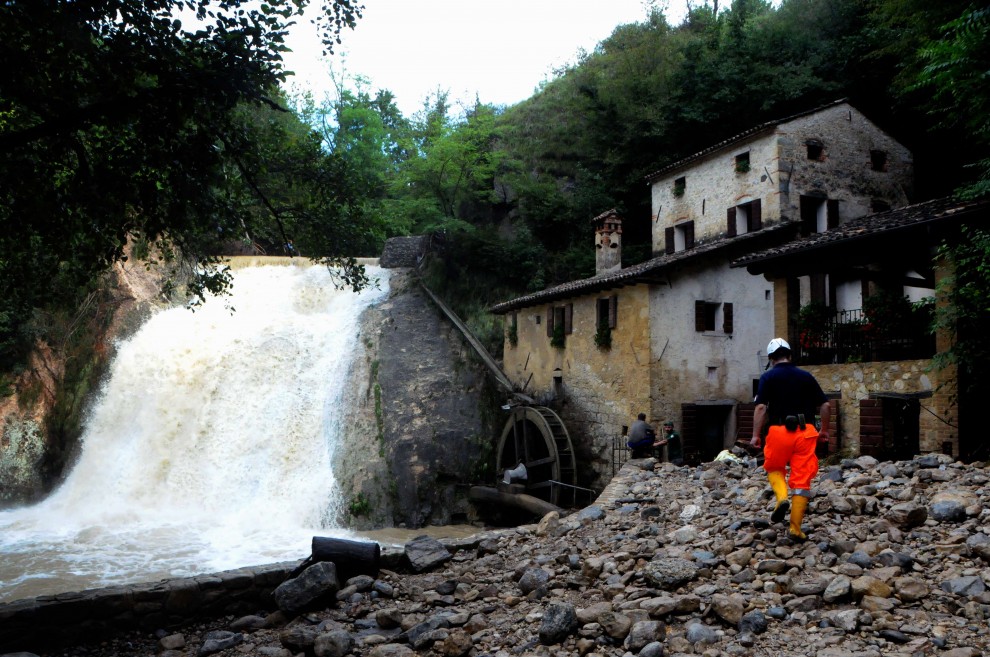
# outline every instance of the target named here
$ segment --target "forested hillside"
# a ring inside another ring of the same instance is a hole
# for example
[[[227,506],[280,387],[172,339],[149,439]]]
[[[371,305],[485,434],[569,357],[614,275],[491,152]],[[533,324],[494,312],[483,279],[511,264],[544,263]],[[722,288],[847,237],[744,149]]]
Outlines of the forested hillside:
[[[736,0],[728,8],[707,3],[692,10],[683,24],[672,27],[658,10],[642,23],[620,26],[610,37],[543,86],[531,99],[506,109],[477,105],[458,115],[440,94],[407,123],[395,116],[387,94],[342,93],[337,128],[365,135],[365,146],[386,155],[391,168],[377,167],[383,178],[375,208],[391,230],[419,232],[442,229],[446,247],[443,265],[431,278],[497,351],[501,333],[482,310],[489,304],[519,293],[594,274],[591,218],[614,206],[624,218],[624,265],[649,259],[650,209],[645,175],[760,123],[845,98],[915,152],[917,201],[965,190],[969,195],[986,192],[988,131],[987,121],[988,13],[964,0],[784,0],[777,9],[762,0]],[[367,123],[347,120],[359,109],[377,109],[376,140],[368,140]]]
[[[497,352],[501,331],[484,310],[495,301],[593,273],[591,218],[615,206],[625,219],[625,265],[648,259],[650,219],[646,174],[750,127],[844,97],[915,152],[917,201],[952,193],[985,194],[990,176],[987,75],[990,13],[970,0],[783,0],[777,8],[762,0],[696,3],[682,25],[670,25],[659,9],[637,24],[626,25],[544,84],[531,99],[511,107],[453,107],[442,91],[425,100],[423,110],[408,118],[397,110],[393,95],[359,78],[341,77],[332,100],[283,96],[277,87],[288,80],[280,62],[286,27],[310,2],[271,2],[252,9],[240,0],[158,0],[141,3],[12,0],[0,9],[0,48],[5,61],[17,61],[0,88],[0,221],[0,367],[16,368],[36,340],[52,343],[78,323],[74,315],[130,240],[136,257],[194,264],[182,298],[196,298],[227,283],[215,257],[242,248],[323,258],[329,263],[352,265],[347,256],[375,255],[387,236],[433,232],[444,256],[434,262],[427,277]],[[349,0],[324,1],[323,36],[331,49],[341,29],[360,20],[360,6]],[[362,285],[360,270],[346,267],[345,282]]]

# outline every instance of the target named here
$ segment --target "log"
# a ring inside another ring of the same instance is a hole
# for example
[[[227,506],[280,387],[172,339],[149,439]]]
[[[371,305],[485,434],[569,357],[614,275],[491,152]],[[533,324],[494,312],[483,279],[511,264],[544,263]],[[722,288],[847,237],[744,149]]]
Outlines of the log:
[[[315,536],[312,540],[312,554],[292,573],[293,578],[313,564],[326,561],[333,562],[336,567],[340,581],[344,582],[357,575],[366,575],[377,577],[379,572],[381,553],[381,547],[377,542],[361,541],[329,537],[321,537]]]
[[[541,518],[552,511],[560,512],[561,508],[549,502],[527,494],[519,494],[505,493],[493,488],[480,486],[472,486],[469,491],[469,500],[492,503],[523,509]]]

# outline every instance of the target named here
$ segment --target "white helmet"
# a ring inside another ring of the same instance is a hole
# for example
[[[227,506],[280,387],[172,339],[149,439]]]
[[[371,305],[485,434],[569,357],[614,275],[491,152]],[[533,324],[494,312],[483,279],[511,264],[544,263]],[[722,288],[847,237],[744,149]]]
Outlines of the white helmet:
[[[767,347],[767,353],[768,357],[772,356],[777,350],[781,349],[785,349],[790,351],[790,347],[786,340],[782,338],[775,338],[771,340]]]

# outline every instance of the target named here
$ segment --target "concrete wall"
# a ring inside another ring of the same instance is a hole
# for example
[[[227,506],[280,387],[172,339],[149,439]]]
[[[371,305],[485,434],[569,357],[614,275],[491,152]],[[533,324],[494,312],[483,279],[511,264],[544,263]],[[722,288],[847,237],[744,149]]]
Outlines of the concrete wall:
[[[653,365],[655,412],[657,416],[680,423],[681,404],[718,401],[752,402],[752,380],[761,376],[766,361],[765,345],[772,338],[774,293],[772,285],[761,277],[755,277],[740,269],[730,269],[727,263],[718,263],[700,270],[684,269],[671,276],[669,285],[655,285],[652,291],[651,309]],[[714,332],[696,332],[695,327],[695,300],[733,303],[734,326],[731,334],[724,333],[719,325]],[[735,437],[727,425],[725,439],[728,446]]]
[[[582,465],[590,466],[594,480],[583,482],[597,488],[604,476],[611,476],[611,441],[642,412],[655,419],[650,383],[649,294],[647,285],[637,285],[600,293],[583,295],[553,304],[521,309],[516,315],[518,343],[513,347],[508,338],[508,328],[513,320],[511,313],[505,317],[507,330],[503,359],[504,370],[515,385],[539,399],[557,398],[561,417],[567,426]],[[610,349],[602,349],[595,345],[597,301],[617,294],[617,319]],[[572,333],[566,336],[565,346],[560,349],[551,346],[546,327],[548,310],[552,305],[572,304]],[[561,375],[559,388],[555,389],[553,375],[558,367]]]
[[[858,454],[860,433],[860,401],[873,395],[886,393],[903,394],[930,393],[932,397],[924,397],[919,400],[922,407],[919,418],[920,426],[920,448],[922,453],[942,451],[944,442],[951,443],[954,455],[958,453],[957,409],[953,403],[955,374],[953,370],[931,371],[931,360],[902,361],[808,366],[804,368],[816,376],[825,393],[840,393],[839,406],[839,428],[842,448]]]

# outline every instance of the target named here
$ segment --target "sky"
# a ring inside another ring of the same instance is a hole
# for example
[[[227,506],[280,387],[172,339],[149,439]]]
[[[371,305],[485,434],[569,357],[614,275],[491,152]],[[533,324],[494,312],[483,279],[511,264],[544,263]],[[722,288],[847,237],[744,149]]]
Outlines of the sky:
[[[365,9],[354,30],[346,30],[330,61],[336,71],[344,70],[349,77],[360,75],[369,79],[371,92],[383,88],[394,92],[399,109],[409,118],[423,107],[423,98],[439,89],[449,91],[451,100],[473,105],[476,94],[483,103],[511,105],[531,97],[541,82],[551,78],[553,70],[576,60],[580,49],[591,51],[597,43],[607,38],[618,25],[644,21],[652,4],[667,9],[668,22],[677,24],[686,11],[686,0],[364,0]],[[321,55],[322,48],[311,25],[305,21],[296,27],[290,43],[294,52],[286,54],[286,67],[296,73],[289,83],[315,92],[318,101],[331,86],[327,72],[330,65]]]

